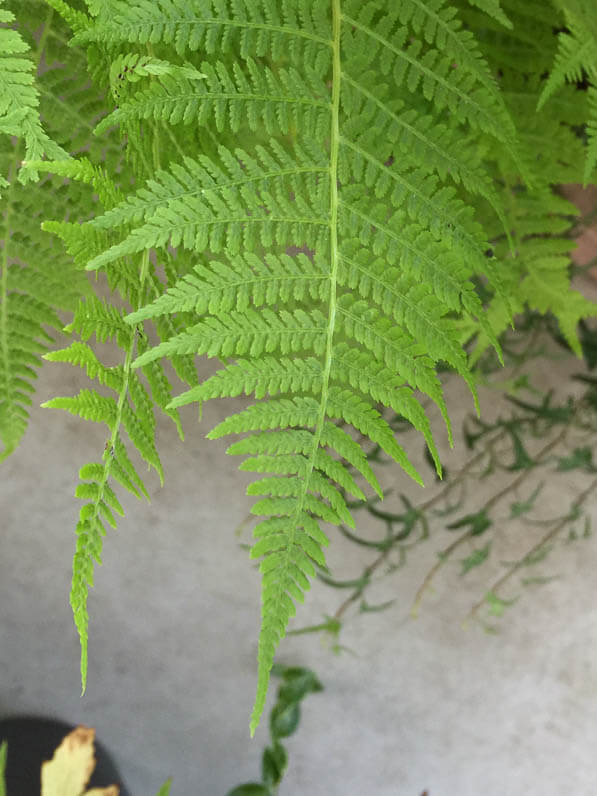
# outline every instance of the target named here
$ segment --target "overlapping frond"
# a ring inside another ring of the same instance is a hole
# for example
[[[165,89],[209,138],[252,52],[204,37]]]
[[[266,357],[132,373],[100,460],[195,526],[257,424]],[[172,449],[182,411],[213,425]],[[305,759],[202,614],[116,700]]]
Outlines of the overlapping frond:
[[[500,0],[467,0],[472,5],[480,9],[506,27],[511,29],[513,26],[511,21],[500,6]]]
[[[45,155],[51,158],[68,157],[67,153],[47,134],[42,125],[39,115],[39,93],[35,81],[35,65],[32,59],[28,56],[29,46],[17,30],[7,27],[0,27],[0,134],[20,137],[24,141],[26,158],[30,160],[40,160]],[[0,25],[7,25],[15,20],[14,14],[4,8],[5,0],[0,3]],[[24,182],[38,177],[34,171],[20,171],[20,179]],[[6,185],[6,175],[2,175],[0,185]]]
[[[45,217],[70,218],[72,223],[89,217],[96,206],[90,194],[73,182],[68,187],[63,180],[45,178],[32,185],[30,179],[47,171],[48,161],[41,161],[42,156],[62,158],[63,169],[55,172],[69,178],[75,162],[69,153],[85,145],[91,158],[104,153],[110,166],[115,164],[114,146],[104,147],[88,141],[92,126],[90,120],[100,107],[100,94],[90,87],[85,71],[85,56],[79,51],[65,47],[66,27],[52,10],[44,9],[44,25],[39,36],[40,8],[7,0],[12,13],[2,10],[3,20],[8,21],[17,12],[18,30],[0,28],[0,71],[2,75],[0,127],[5,133],[18,136],[16,141],[3,136],[0,146],[0,174],[9,179],[2,196],[0,285],[0,437],[3,447],[0,457],[8,455],[18,443],[26,428],[34,381],[41,356],[63,325],[57,313],[61,310],[74,310],[79,299],[89,291],[86,277],[76,270],[59,241],[40,229]],[[2,126],[14,113],[18,119],[16,126]],[[46,67],[41,75],[35,77],[36,66],[43,61]],[[58,1],[51,6],[67,12]]]
[[[587,135],[588,139],[583,180],[586,186],[597,163],[597,144],[595,138],[595,129],[597,125],[597,104],[595,99],[597,90],[597,26],[594,21],[595,10],[582,0],[557,0],[556,4],[563,12],[566,23],[566,30],[558,34],[558,49],[547,80],[538,100],[537,106],[540,110],[552,96],[567,83],[578,83],[586,79],[589,84],[589,110]]]

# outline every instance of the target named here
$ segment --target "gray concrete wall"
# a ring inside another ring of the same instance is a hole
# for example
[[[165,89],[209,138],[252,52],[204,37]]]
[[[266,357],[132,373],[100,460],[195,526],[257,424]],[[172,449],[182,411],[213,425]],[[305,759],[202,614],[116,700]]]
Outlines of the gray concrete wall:
[[[90,598],[90,663],[87,693],[79,697],[78,644],[67,601],[78,503],[73,497],[79,466],[102,455],[106,432],[60,412],[35,409],[22,448],[1,467],[0,489],[2,553],[0,557],[0,713],[39,712],[90,725],[115,756],[134,796],[152,796],[166,776],[174,776],[174,796],[223,796],[230,787],[258,776],[260,754],[267,737],[265,721],[252,742],[248,736],[248,720],[253,696],[259,609],[259,575],[234,533],[251,505],[243,492],[249,476],[236,472],[237,459],[224,456],[226,442],[206,442],[203,434],[234,407],[232,403],[205,407],[203,424],[198,428],[194,408],[184,412],[187,443],[179,444],[173,425],[160,419],[160,446],[167,480],[163,489],[150,474],[152,506],[125,499],[127,516],[105,540],[104,555]],[[513,582],[505,594],[522,595],[493,636],[475,626],[463,631],[460,620],[503,568],[501,563],[528,549],[532,528],[497,534],[494,558],[488,568],[458,577],[458,557],[442,569],[415,622],[408,613],[414,593],[439,551],[455,537],[438,525],[429,540],[412,550],[408,566],[377,583],[368,598],[373,602],[396,597],[395,605],[383,613],[350,614],[340,641],[352,651],[335,656],[318,635],[286,639],[278,659],[314,668],[326,690],[305,700],[300,731],[288,744],[291,768],[280,792],[286,796],[419,796],[426,789],[430,796],[591,795],[597,793],[597,769],[594,752],[597,736],[597,602],[595,595],[597,547],[592,540],[557,544],[543,571],[561,576],[542,588],[522,590]],[[76,392],[86,379],[69,367],[46,365],[35,401]],[[294,626],[301,627],[334,612],[345,595],[316,583]],[[329,559],[335,575],[357,577],[368,558],[334,534]],[[557,491],[545,489],[540,510],[560,513],[578,486],[574,476]],[[470,399],[456,382],[448,391],[448,402],[457,419],[470,409]],[[386,467],[383,480],[417,499],[420,490]],[[544,364],[538,378],[561,384],[566,372]],[[464,449],[448,453],[443,442],[444,460],[449,469],[456,470]],[[493,394],[485,393],[482,408],[490,417],[500,410]],[[470,500],[478,505],[496,485],[482,484]]]

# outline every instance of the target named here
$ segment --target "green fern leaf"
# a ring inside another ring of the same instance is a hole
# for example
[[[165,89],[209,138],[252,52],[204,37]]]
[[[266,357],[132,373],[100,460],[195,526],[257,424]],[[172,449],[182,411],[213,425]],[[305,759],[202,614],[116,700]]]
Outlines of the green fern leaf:
[[[470,4],[479,8],[497,21],[505,27],[510,29],[513,27],[512,23],[500,6],[499,0],[467,0]]]
[[[558,38],[558,50],[551,73],[539,98],[537,106],[540,110],[547,100],[568,81],[573,83],[582,80],[583,69],[588,69],[590,75],[593,79],[597,79],[597,41],[584,29],[579,29],[571,22],[572,29],[570,33],[559,33]]]
[[[179,127],[213,122],[220,133],[264,132],[270,140],[241,149],[222,144],[194,160],[188,157],[156,172],[137,192],[88,224],[89,233],[118,231],[121,240],[88,259],[87,269],[105,268],[129,255],[172,247],[194,254],[194,267],[154,301],[125,317],[130,325],[186,313],[198,319],[139,355],[133,366],[143,368],[163,358],[201,354],[222,358],[225,367],[167,405],[172,408],[218,396],[250,394],[264,400],[225,420],[207,436],[252,433],[229,452],[255,454],[246,466],[267,476],[250,489],[262,496],[253,511],[271,516],[258,526],[257,553],[266,553],[259,681],[253,728],[261,710],[274,649],[294,608],[290,597],[301,600],[313,561],[322,564],[320,520],[351,523],[341,490],[363,493],[350,472],[352,468],[379,492],[379,485],[359,445],[336,422],[346,423],[397,461],[417,482],[421,480],[375,403],[380,402],[404,416],[422,433],[440,471],[439,459],[427,418],[412,387],[433,398],[450,426],[436,367],[446,361],[474,388],[468,362],[452,323],[454,313],[482,325],[488,339],[496,342],[470,277],[487,273],[497,286],[499,280],[484,254],[487,240],[459,193],[462,187],[483,197],[505,218],[493,181],[481,164],[478,140],[487,135],[516,161],[514,126],[477,41],[443,0],[409,0],[390,12],[375,4],[333,3],[332,28],[326,10],[303,1],[280,5],[255,0],[248,9],[202,0],[192,9],[182,0],[130,3],[112,2],[75,41],[110,45],[171,43],[180,57],[199,49],[226,59],[201,63],[204,82],[163,74],[146,88],[130,92],[101,126],[151,123]],[[307,254],[290,255],[289,246],[306,246]]]
[[[220,62],[215,66],[205,62],[201,67],[202,72],[193,72],[188,68],[161,68],[160,79],[144,90],[136,92],[131,98],[119,103],[119,108],[102,120],[95,130],[99,135],[113,125],[127,125],[134,121],[149,119],[176,124],[180,123],[205,125],[214,119],[217,131],[229,128],[236,132],[246,123],[254,131],[263,127],[269,131],[278,131],[281,125],[288,133],[300,124],[305,125],[316,134],[327,120],[327,102],[313,98],[313,86],[304,82],[297,70],[282,70],[276,73],[259,65],[255,61],[247,60],[248,76],[236,68],[231,76],[224,63]],[[199,78],[206,78],[205,88],[193,82]],[[326,90],[317,85],[319,95]],[[119,70],[119,62],[112,69]]]
[[[41,160],[44,154],[50,158],[58,159],[68,157],[67,153],[47,135],[42,126],[39,116],[39,95],[34,80],[34,63],[26,55],[29,47],[18,32],[9,27],[0,27],[0,133],[12,136],[18,136],[24,139],[27,160]],[[38,179],[38,175],[34,169],[22,169],[18,175],[21,182]],[[14,14],[0,7],[0,23],[5,24],[14,22]]]
[[[592,175],[597,164],[597,87],[591,87],[588,91],[588,95],[589,113],[587,127],[587,135],[588,141],[587,152],[583,177],[583,182],[585,186],[590,182]]]

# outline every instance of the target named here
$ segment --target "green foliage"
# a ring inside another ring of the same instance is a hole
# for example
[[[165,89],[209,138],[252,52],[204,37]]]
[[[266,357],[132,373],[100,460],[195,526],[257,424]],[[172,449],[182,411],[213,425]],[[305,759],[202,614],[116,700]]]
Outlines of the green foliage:
[[[592,3],[585,0],[558,0],[556,4],[563,13],[567,31],[558,33],[558,50],[550,73],[538,101],[538,108],[542,107],[551,97],[567,83],[576,83],[586,79],[588,84],[589,115],[587,121],[587,149],[583,181],[585,185],[590,181],[591,175],[597,163],[597,25],[595,21],[595,10]]]
[[[65,69],[53,68],[52,36],[62,34],[60,22],[47,15],[43,36],[36,41],[30,35],[39,25],[39,6],[36,19],[30,19],[20,4],[14,3],[23,31],[0,26],[0,143],[0,183],[1,193],[0,238],[3,242],[0,254],[0,461],[14,451],[26,429],[33,385],[42,354],[54,340],[55,333],[62,328],[59,311],[73,309],[79,298],[90,291],[84,276],[76,271],[60,243],[41,231],[40,226],[46,214],[59,217],[69,215],[74,219],[85,218],[91,211],[91,204],[80,202],[76,191],[70,192],[58,181],[48,179],[32,184],[39,174],[34,167],[20,168],[24,158],[38,159],[45,155],[56,158],[68,158],[67,150],[76,150],[80,137],[80,119],[75,108],[69,109],[67,118],[57,118],[56,106],[63,104],[62,94],[73,97],[72,88],[81,72],[82,61],[67,53]],[[44,54],[51,67],[37,84],[34,73]],[[11,23],[15,13],[0,8],[0,23]],[[84,109],[92,109],[96,92],[89,90]],[[41,110],[46,124],[42,126],[39,114]],[[8,137],[19,133],[20,140]],[[45,114],[47,108],[53,108],[53,113]],[[89,120],[83,123],[90,130]]]
[[[169,796],[172,783],[172,779],[168,779],[160,788],[156,795],[157,796]]]
[[[0,746],[0,796],[6,796],[6,787],[5,776],[6,772],[7,750],[7,743],[5,740]]]
[[[30,48],[19,32],[8,27],[0,27],[0,133],[4,135],[18,136],[25,141],[25,157],[29,160],[40,160],[44,154],[49,158],[56,159],[67,157],[67,153],[51,139],[43,129],[39,115],[39,93],[34,83],[34,72],[36,64],[26,56]],[[0,24],[12,23],[16,17],[9,11],[0,7]],[[37,178],[36,172],[28,169],[20,172],[21,182]],[[0,175],[0,188],[8,185],[5,177]],[[6,5],[5,0],[1,1],[0,5]]]
[[[80,470],[80,512],[70,600],[81,639],[83,686],[87,667],[87,594],[106,530],[123,510],[114,486],[147,497],[136,458],[163,475],[155,440],[155,408],[165,412],[179,427],[178,406],[247,394],[257,401],[221,422],[207,437],[242,435],[227,451],[247,457],[240,468],[261,475],[248,489],[258,521],[251,556],[262,559],[263,591],[257,696],[250,726],[254,733],[264,706],[275,651],[313,576],[324,569],[330,524],[355,528],[349,494],[362,501],[368,489],[383,494],[364,448],[368,442],[422,483],[385,412],[390,409],[421,434],[439,476],[441,465],[425,407],[432,400],[451,429],[439,375],[447,366],[466,381],[476,402],[476,365],[492,347],[501,357],[499,339],[519,312],[553,313],[568,344],[578,353],[577,322],[594,314],[594,306],[570,287],[569,256],[575,209],[554,191],[554,184],[592,178],[597,151],[595,86],[581,92],[572,82],[595,75],[594,37],[587,0],[554,0],[553,7],[510,0],[405,0],[390,2],[275,0],[109,0],[81,3],[14,4],[23,35],[0,27],[0,54],[20,110],[0,105],[0,128],[24,143],[6,143],[0,173],[9,175],[0,279],[0,431],[7,455],[24,432],[33,369],[47,345],[47,327],[63,328],[57,310],[73,311],[69,345],[44,357],[82,367],[98,387],[44,404],[108,426],[104,453]],[[450,524],[471,536],[485,532],[493,521],[484,509]],[[49,68],[33,83],[31,64],[22,55],[26,35]],[[195,355],[218,358],[221,368],[199,384]],[[513,427],[514,470],[527,471],[531,459]],[[169,361],[188,389],[174,398],[161,360]],[[121,364],[108,366],[91,338],[117,347]],[[25,190],[16,177],[24,153],[27,175],[52,174]],[[91,296],[80,281],[85,270],[103,272]],[[422,521],[414,506],[405,504],[404,526],[411,529]],[[41,7],[47,13],[41,37],[30,37]],[[563,17],[569,33],[552,33]],[[19,249],[19,234],[32,242]]]
[[[288,753],[281,740],[294,734],[299,725],[301,712],[300,703],[308,694],[320,692],[323,688],[316,676],[311,670],[300,667],[285,667],[275,664],[271,672],[282,679],[282,683],[278,688],[276,701],[270,713],[269,727],[271,744],[265,748],[262,755],[261,775],[262,783],[245,783],[230,790],[226,796],[275,796],[288,766]]]

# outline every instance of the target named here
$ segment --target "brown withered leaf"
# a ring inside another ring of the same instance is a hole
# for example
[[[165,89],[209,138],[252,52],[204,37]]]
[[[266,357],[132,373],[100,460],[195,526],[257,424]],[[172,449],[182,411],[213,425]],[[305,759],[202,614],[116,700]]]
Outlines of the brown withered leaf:
[[[52,759],[43,763],[41,770],[41,796],[119,796],[119,788],[115,785],[103,788],[95,788],[86,792],[84,790],[95,767],[94,745],[95,729],[79,726],[69,733],[63,740],[56,750]]]

